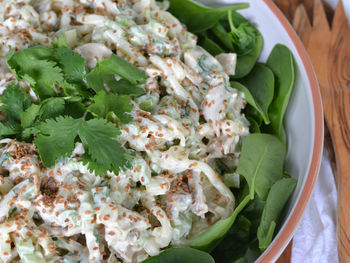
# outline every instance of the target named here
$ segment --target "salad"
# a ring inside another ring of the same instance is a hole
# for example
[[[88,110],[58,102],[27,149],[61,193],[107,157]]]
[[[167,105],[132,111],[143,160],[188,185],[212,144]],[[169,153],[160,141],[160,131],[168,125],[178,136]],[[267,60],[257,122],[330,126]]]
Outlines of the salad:
[[[283,119],[294,83],[295,60],[286,46],[276,45],[265,64],[257,63],[264,41],[258,29],[236,11],[249,5],[240,4],[218,9],[207,8],[189,0],[154,1],[147,0],[8,0],[0,5],[0,164],[0,262],[124,262],[216,262],[244,262],[246,253],[262,253],[272,240],[279,217],[297,182],[284,171],[286,148]]]

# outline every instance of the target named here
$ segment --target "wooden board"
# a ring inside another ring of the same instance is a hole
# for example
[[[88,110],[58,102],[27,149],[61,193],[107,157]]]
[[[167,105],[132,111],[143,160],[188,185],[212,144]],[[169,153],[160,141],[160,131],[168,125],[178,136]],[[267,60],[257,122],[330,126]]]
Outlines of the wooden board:
[[[335,13],[320,0],[274,0],[286,14],[289,19],[293,18],[293,25],[304,44],[309,54],[314,66],[320,85],[324,109],[326,125],[326,145],[331,155],[332,164],[337,183],[338,189],[337,241],[339,256],[339,261],[345,263],[350,262],[350,206],[348,200],[350,200],[350,89],[350,27],[347,21],[342,2],[339,3]],[[289,262],[288,260],[279,263]],[[300,3],[305,4],[300,7]]]

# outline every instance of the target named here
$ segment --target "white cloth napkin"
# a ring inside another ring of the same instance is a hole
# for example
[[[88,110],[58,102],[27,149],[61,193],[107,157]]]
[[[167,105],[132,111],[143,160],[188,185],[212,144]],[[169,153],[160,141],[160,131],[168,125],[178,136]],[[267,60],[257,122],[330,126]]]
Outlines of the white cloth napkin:
[[[325,149],[318,179],[316,183],[314,191],[304,215],[297,229],[293,239],[291,263],[334,263],[338,261],[336,242],[336,223],[337,192],[333,175],[327,151]]]

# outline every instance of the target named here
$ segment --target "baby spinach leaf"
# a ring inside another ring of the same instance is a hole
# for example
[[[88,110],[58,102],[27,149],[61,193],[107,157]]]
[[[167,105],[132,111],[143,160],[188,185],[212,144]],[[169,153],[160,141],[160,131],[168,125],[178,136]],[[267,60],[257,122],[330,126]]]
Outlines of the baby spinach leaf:
[[[240,258],[244,256],[249,244],[250,231],[251,225],[251,221],[247,218],[240,214],[227,234],[218,247],[216,247],[212,254],[214,258],[216,263],[220,263],[235,262],[235,260]]]
[[[257,30],[247,22],[240,23],[238,27],[237,28],[233,22],[233,17],[232,12],[228,11],[228,18],[231,31],[230,34],[232,41],[235,45],[235,49],[239,56],[240,55],[244,55],[250,52],[253,48],[255,44],[256,40],[256,36]]]
[[[235,220],[237,216],[242,210],[250,200],[250,196],[246,196],[242,201],[235,209],[230,217],[224,219],[217,222],[212,226],[194,238],[191,243],[191,247],[202,250],[210,252],[219,244],[222,239],[230,229]]]
[[[263,119],[266,124],[270,123],[268,115],[268,110],[271,103],[273,99],[274,93],[274,76],[271,70],[262,64],[257,63],[254,67],[250,73],[240,81],[247,89],[233,82],[233,85],[239,90],[244,92],[246,96],[247,102],[257,110],[263,118]]]
[[[173,248],[169,248],[160,253],[158,256],[153,256],[141,262],[144,263],[179,263],[177,262],[186,263],[214,263],[214,259],[207,253],[196,249],[185,247],[175,247]]]
[[[247,118],[254,119],[259,126],[260,128],[263,121],[263,119],[259,112],[253,107],[252,106],[248,104],[245,109],[244,112],[247,117]]]
[[[261,133],[261,132],[260,128],[258,124],[253,118],[247,117],[248,120],[250,124],[249,129],[250,133]]]
[[[239,4],[227,7],[219,8],[209,8],[190,0],[170,0],[170,6],[168,11],[178,18],[182,23],[184,23],[191,32],[196,33],[202,32],[214,26],[222,17],[226,15],[228,10],[235,10],[244,9],[250,6],[247,4]]]
[[[290,99],[291,93],[293,89],[295,78],[295,63],[293,55],[289,49],[285,45],[277,44],[273,49],[267,61],[267,66],[272,70],[274,74],[276,79],[275,84],[275,94],[272,102],[269,109],[268,114],[271,121],[270,125],[266,127],[266,131],[279,137],[284,142],[283,125],[283,121],[286,110]]]
[[[262,88],[260,93],[254,93],[255,97],[253,96],[249,89],[244,86],[240,83],[235,81],[231,81],[233,82],[230,82],[232,88],[234,88],[244,93],[247,103],[257,110],[258,112],[264,120],[264,121],[268,121],[268,117],[267,112],[268,105],[265,105],[265,103],[264,98],[259,98],[258,95],[264,96],[268,97],[269,100],[271,100],[272,96],[266,96],[267,94],[263,93]],[[249,86],[253,89],[257,88],[254,83]],[[263,86],[264,88],[266,87],[271,94],[271,87]],[[254,98],[256,97],[258,98],[256,99]]]
[[[224,50],[216,43],[207,36],[205,36],[199,43],[199,45],[203,47],[206,50],[212,55],[215,56],[222,53],[225,53],[225,50]]]
[[[266,200],[267,195],[272,185],[283,176],[283,167],[286,151],[285,147],[275,136],[267,134],[250,134],[243,140],[242,150],[238,164],[237,173],[244,176],[249,186],[251,199],[254,198],[255,191],[261,199]]]
[[[235,51],[232,40],[231,35],[229,32],[227,32],[223,25],[220,23],[218,23],[212,27],[211,30],[215,36],[219,39],[228,51],[233,52]]]
[[[240,56],[237,57],[237,62],[235,75],[231,76],[234,79],[238,79],[243,77],[247,75],[253,68],[256,63],[258,58],[260,55],[262,49],[263,43],[263,38],[260,33],[260,32],[257,31],[256,40],[255,44],[251,51],[248,53],[244,55]]]
[[[261,219],[257,234],[259,242],[259,247],[262,251],[266,249],[271,242],[273,235],[275,227],[281,212],[293,191],[296,185],[297,180],[292,178],[283,178],[278,181],[272,186],[267,198],[266,202]]]

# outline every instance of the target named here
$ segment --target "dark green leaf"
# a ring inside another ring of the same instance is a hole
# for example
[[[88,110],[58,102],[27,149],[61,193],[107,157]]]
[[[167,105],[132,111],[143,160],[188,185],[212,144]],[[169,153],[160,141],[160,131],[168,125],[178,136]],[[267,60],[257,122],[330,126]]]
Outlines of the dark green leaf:
[[[202,251],[191,248],[185,247],[174,247],[176,248],[171,248],[167,249],[162,252],[157,256],[151,257],[141,262],[144,263],[180,263],[178,262],[185,263],[215,263],[213,259],[209,254]]]
[[[274,76],[271,70],[262,64],[256,64],[250,73],[240,81],[246,88],[246,89],[234,82],[230,83],[232,84],[239,90],[245,93],[246,97],[248,103],[252,106],[260,113],[263,118],[265,123],[267,124],[270,122],[268,114],[268,110],[271,103],[273,99],[274,93]]]
[[[53,166],[58,158],[63,157],[70,156],[74,148],[74,141],[77,135],[78,128],[81,124],[82,120],[77,120],[70,117],[64,117],[60,116],[55,120],[49,119],[42,123],[36,128],[41,132],[35,137],[34,142],[39,152],[40,157],[43,163],[47,167]]]
[[[212,40],[206,36],[205,36],[203,40],[201,41],[200,41],[199,45],[203,47],[206,50],[212,55],[215,56],[222,53],[225,53],[225,50],[224,50],[216,43]]]
[[[261,199],[265,200],[271,186],[283,176],[283,167],[286,150],[283,144],[274,136],[267,134],[250,134],[243,140],[242,150],[238,164],[237,173],[244,176],[249,186],[251,199],[254,198],[255,191]]]
[[[28,81],[36,94],[40,99],[44,99],[50,97],[55,96],[56,92],[53,86],[63,81],[63,75],[60,68],[56,66],[58,65],[52,60],[52,49],[46,47],[40,46],[34,46],[17,52],[12,55],[7,61],[8,66],[18,79],[24,79]]]
[[[191,243],[191,247],[205,251],[211,252],[219,243],[222,239],[230,229],[235,220],[237,216],[242,210],[250,200],[250,196],[246,196],[240,204],[236,207],[231,216],[225,219],[219,221],[194,238]]]
[[[230,263],[237,262],[236,260],[244,256],[248,248],[250,235],[250,231],[251,223],[249,219],[242,215],[239,215],[231,228],[227,234],[218,247],[214,250],[212,254],[214,258],[216,263]]]
[[[23,128],[25,128],[29,127],[34,123],[36,119],[39,116],[40,106],[41,105],[33,104],[23,112],[21,118],[21,124]]]
[[[218,23],[210,29],[217,38],[218,39],[222,42],[226,49],[228,49],[229,52],[234,52],[235,50],[234,45],[233,47],[232,37],[230,33],[226,31],[226,30],[222,24],[220,23]]]
[[[261,219],[257,234],[259,242],[259,247],[262,251],[266,249],[271,242],[273,237],[274,230],[279,217],[285,205],[293,191],[296,185],[297,180],[292,178],[283,178],[275,183],[272,187],[268,195]]]
[[[247,8],[250,5],[246,4],[239,4],[228,7],[220,8],[212,8],[206,7],[195,2],[190,0],[170,0],[170,7],[168,11],[177,17],[181,22],[185,24],[190,31],[194,33],[198,33],[206,30],[214,26],[223,16],[227,15],[228,10],[235,10]]]
[[[132,107],[131,101],[129,97],[124,95],[118,96],[112,94],[108,94],[104,91],[100,91],[93,97],[94,103],[89,106],[88,110],[96,116],[103,118],[107,118],[117,123],[127,123],[131,121],[132,117],[130,114]]]
[[[96,67],[90,72],[86,75],[87,82],[92,89],[96,92],[98,92],[105,89],[104,84],[107,82],[114,85],[116,81],[114,83],[115,75],[123,78],[129,82],[134,85],[145,83],[146,79],[146,75],[144,71],[139,69],[132,64],[128,62],[113,54],[108,58],[101,61],[97,63]],[[109,87],[112,89],[114,87]]]
[[[254,46],[250,52],[244,55],[240,56],[237,57],[236,71],[234,76],[230,76],[234,79],[239,79],[247,75],[252,70],[256,63],[258,58],[259,58],[262,48],[263,44],[263,39],[260,33],[260,32],[257,31],[256,41]]]
[[[270,125],[266,127],[266,131],[270,133],[274,134],[284,141],[283,126],[283,121],[284,117],[289,101],[293,89],[295,78],[295,63],[292,52],[285,46],[279,44],[275,46],[270,55],[267,62],[267,66],[272,70],[274,74],[276,79],[275,84],[275,94],[272,102],[270,106],[268,114],[271,121]]]
[[[21,132],[21,128],[19,124],[11,123],[6,123],[0,122],[0,137],[3,138],[9,135],[14,135]]]
[[[261,115],[255,108],[248,104],[246,106],[244,111],[247,118],[252,119],[257,123],[260,128],[262,123],[263,123],[263,119]]]
[[[120,130],[116,128],[114,124],[106,122],[106,120],[102,119],[91,119],[90,121],[83,122],[78,132],[80,138],[84,146],[86,152],[90,155],[92,160],[103,166],[107,170],[119,171],[121,169],[125,168],[131,158],[130,153],[125,149],[121,145],[118,140],[118,136],[120,135]]]
[[[108,169],[106,169],[106,167],[94,161],[88,154],[84,154],[82,157],[83,164],[86,165],[87,165],[88,169],[90,172],[94,172],[96,176],[100,176],[102,177],[106,175],[108,171]],[[116,171],[113,172],[117,173]]]
[[[70,116],[77,119],[83,117],[84,113],[86,112],[86,108],[84,104],[80,102],[72,102],[66,101],[65,106],[64,112],[62,115],[66,116]]]
[[[118,80],[120,81],[115,81],[115,79],[112,80],[107,82],[108,87],[110,87],[113,92],[119,95],[125,95],[134,96],[136,97],[144,94],[145,92],[145,90],[132,84],[128,81],[124,79]]]
[[[258,124],[255,120],[255,119],[248,117],[247,118],[249,122],[250,123],[249,128],[250,133],[261,133],[260,128]]]
[[[231,12],[228,13],[228,18],[230,26],[231,32],[230,31],[231,38],[232,40],[235,45],[235,49],[239,56],[240,55],[244,55],[250,52],[253,48],[256,42],[257,30],[247,22],[240,23],[236,28],[233,18],[237,16]]]
[[[7,119],[10,121],[20,121],[21,119],[22,113],[30,106],[32,102],[30,97],[23,88],[22,88],[17,84],[13,82],[8,85],[8,86],[5,90],[0,98],[0,102],[3,104],[0,107],[0,109],[3,113],[7,115]]]
[[[86,80],[85,79],[87,72],[85,61],[81,56],[81,55],[75,52],[74,53],[71,49],[64,47],[60,47],[62,48],[56,48],[54,51],[54,56],[60,66],[61,67],[67,81],[69,82],[85,84]]]
[[[67,96],[74,96],[72,97],[79,96],[84,98],[88,98],[92,96],[91,92],[88,91],[84,85],[77,83],[69,83],[66,81],[62,81],[64,82],[60,83],[60,87],[63,89],[63,93]]]
[[[63,98],[49,98],[45,100],[40,104],[39,117],[39,119],[42,121],[47,120],[45,119],[55,118],[63,114],[65,107],[65,102]]]

